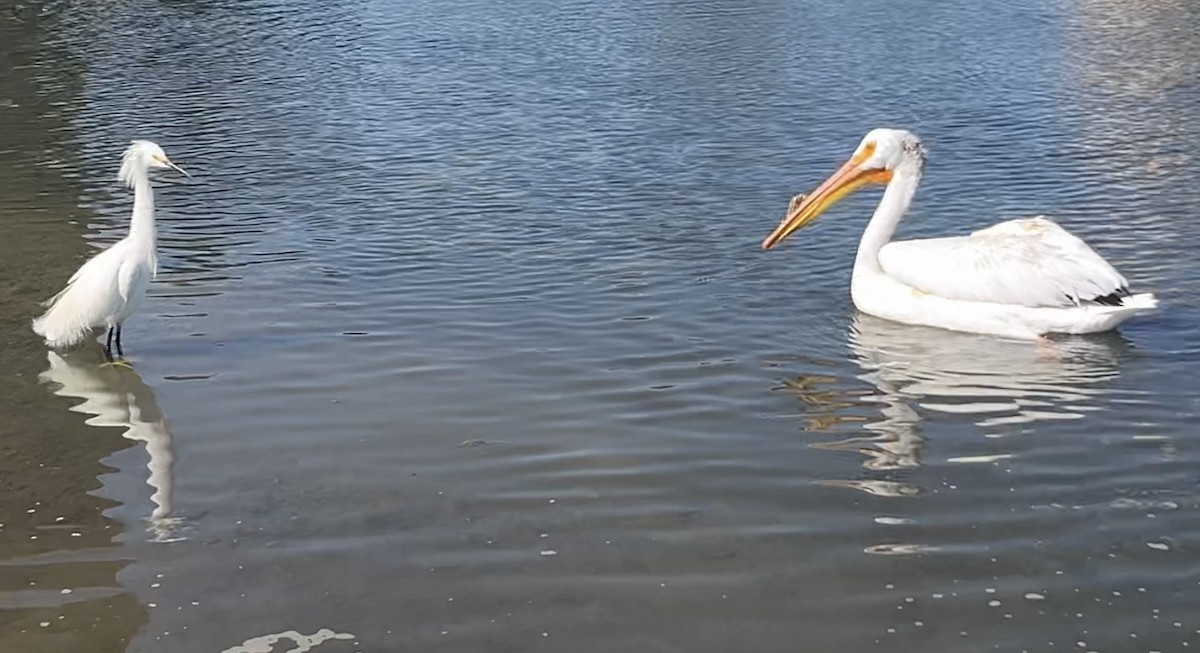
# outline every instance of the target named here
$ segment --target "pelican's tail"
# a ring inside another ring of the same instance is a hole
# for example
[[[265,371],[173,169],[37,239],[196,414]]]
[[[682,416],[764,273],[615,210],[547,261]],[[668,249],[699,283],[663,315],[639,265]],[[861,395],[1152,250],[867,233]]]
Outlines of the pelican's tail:
[[[1158,306],[1158,299],[1153,293],[1142,293],[1122,298],[1120,308],[1125,309],[1134,315],[1147,313],[1155,311]]]
[[[1153,294],[1147,293],[1121,297],[1121,304],[1114,306],[1096,306],[1088,308],[1096,311],[1093,319],[1088,322],[1089,327],[1074,332],[1079,333],[1087,333],[1105,331],[1116,328],[1130,318],[1155,311],[1158,304],[1157,298]]]
[[[48,309],[39,317],[33,320],[32,325],[34,332],[43,337],[50,348],[59,349],[70,347],[85,339],[96,325],[96,310],[85,289],[73,282],[55,296],[43,303]]]
[[[1120,304],[1115,305],[1097,304],[1068,309],[1066,314],[1071,316],[1067,323],[1054,325],[1045,331],[1078,334],[1097,333],[1115,329],[1127,320],[1136,316],[1154,312],[1159,304],[1157,298],[1150,292],[1134,295],[1120,297]]]

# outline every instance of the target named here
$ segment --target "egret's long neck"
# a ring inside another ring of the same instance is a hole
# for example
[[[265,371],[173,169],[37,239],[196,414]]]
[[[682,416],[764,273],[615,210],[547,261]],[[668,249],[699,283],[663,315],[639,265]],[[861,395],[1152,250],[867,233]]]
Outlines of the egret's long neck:
[[[901,219],[909,207],[921,177],[920,162],[902,165],[896,169],[891,180],[887,186],[880,202],[866,228],[860,241],[855,264],[856,269],[864,267],[876,271],[881,271],[878,256],[880,249],[890,241]]]
[[[136,171],[133,178],[134,200],[134,205],[131,219],[130,238],[135,241],[151,248],[155,246],[156,238],[154,197],[146,169]]]

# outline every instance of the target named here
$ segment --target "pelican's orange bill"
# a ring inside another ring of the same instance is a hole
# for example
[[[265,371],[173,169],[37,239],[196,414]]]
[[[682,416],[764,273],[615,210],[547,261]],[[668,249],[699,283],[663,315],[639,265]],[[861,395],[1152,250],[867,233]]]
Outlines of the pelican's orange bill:
[[[794,208],[762,243],[763,249],[769,249],[816,218],[836,202],[860,187],[869,183],[886,183],[891,181],[892,172],[883,168],[865,169],[860,166],[874,154],[875,145],[871,143],[863,148]]]

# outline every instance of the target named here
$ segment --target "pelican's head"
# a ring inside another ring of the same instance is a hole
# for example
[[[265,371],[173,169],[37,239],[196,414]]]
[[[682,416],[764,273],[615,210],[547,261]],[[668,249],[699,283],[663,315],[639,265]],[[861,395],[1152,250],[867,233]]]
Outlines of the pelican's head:
[[[190,176],[187,172],[169,160],[162,148],[154,142],[146,140],[134,140],[124,153],[119,174],[119,180],[132,187],[137,177],[151,169],[173,169],[186,176]]]
[[[908,166],[916,166],[918,170],[924,165],[925,152],[918,137],[907,130],[880,128],[871,131],[865,136],[849,160],[814,191],[793,207],[777,227],[762,243],[763,249],[769,249],[791,234],[814,220],[829,207],[858,188],[871,183],[884,184],[890,182],[895,171]]]

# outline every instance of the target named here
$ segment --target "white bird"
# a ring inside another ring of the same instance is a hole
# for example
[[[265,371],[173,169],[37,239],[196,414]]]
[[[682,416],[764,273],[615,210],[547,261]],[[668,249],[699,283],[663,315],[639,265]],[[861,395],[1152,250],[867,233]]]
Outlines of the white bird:
[[[171,168],[189,177],[185,171],[171,162],[156,143],[136,139],[124,153],[118,179],[134,190],[134,204],[129,235],[90,259],[73,274],[65,288],[44,304],[50,308],[33,322],[33,330],[45,339],[48,346],[58,349],[71,346],[86,338],[96,327],[106,327],[108,331],[105,354],[111,361],[114,333],[118,356],[122,356],[121,328],[124,321],[135,312],[157,271],[156,234],[153,193],[149,179],[149,170],[153,168]]]
[[[1150,293],[1131,295],[1126,279],[1080,239],[1045,217],[1011,220],[965,236],[889,242],[913,198],[925,166],[925,151],[917,137],[906,130],[874,129],[866,135],[849,161],[808,196],[797,198],[780,224],[761,244],[768,250],[854,190],[872,182],[888,185],[862,237],[853,270],[851,292],[854,303],[862,312],[898,322],[1024,339],[1036,339],[1048,333],[1082,334],[1110,330],[1136,314],[1154,311],[1158,300]]]

